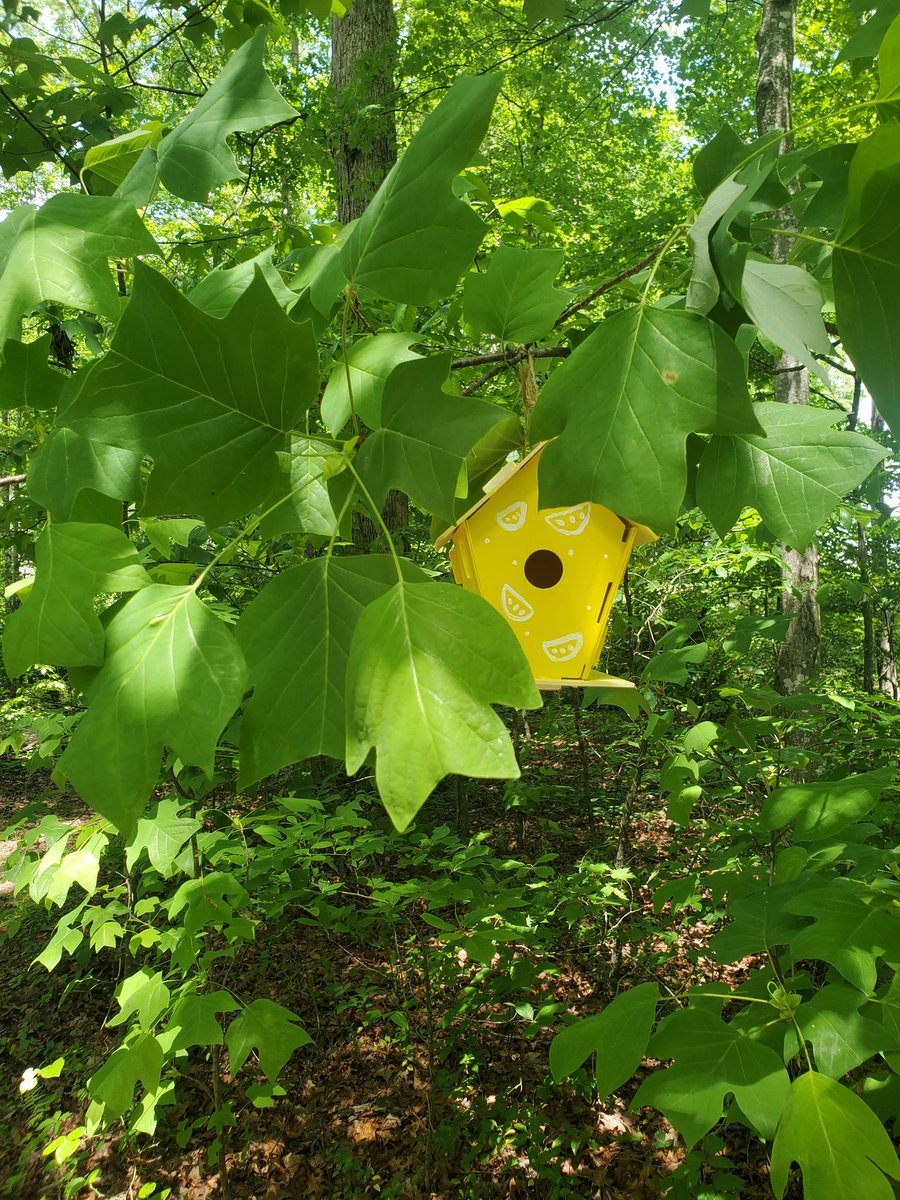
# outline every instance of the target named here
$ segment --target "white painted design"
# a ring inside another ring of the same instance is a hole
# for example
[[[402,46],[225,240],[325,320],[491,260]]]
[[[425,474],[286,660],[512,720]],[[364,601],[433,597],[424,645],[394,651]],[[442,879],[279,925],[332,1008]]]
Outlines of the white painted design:
[[[543,518],[555,531],[568,536],[576,536],[581,534],[588,525],[591,513],[591,505],[589,501],[579,505],[553,512]]]
[[[562,637],[542,642],[542,648],[549,659],[554,662],[562,662],[571,660],[579,654],[583,645],[583,636],[579,631]]]
[[[497,524],[506,531],[514,531],[520,529],[525,523],[527,516],[527,503],[523,501],[517,501],[500,511],[496,517]]]
[[[501,596],[501,602],[503,610],[509,619],[516,622],[528,621],[534,614],[533,606],[507,583],[502,589]]]

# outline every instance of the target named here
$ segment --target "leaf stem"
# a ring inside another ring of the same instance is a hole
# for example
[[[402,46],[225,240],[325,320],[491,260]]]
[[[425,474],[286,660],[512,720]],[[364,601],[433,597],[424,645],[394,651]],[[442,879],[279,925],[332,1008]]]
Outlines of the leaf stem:
[[[349,283],[345,290],[345,300],[341,325],[341,348],[348,396],[354,433],[358,436],[360,432],[360,426],[354,403],[353,393],[346,333],[348,321],[352,300],[352,289]]]
[[[398,582],[402,584],[404,580],[399,557],[390,532],[378,508],[353,463],[348,461],[348,467],[361,491],[373,515],[376,522],[384,536],[397,574]]]

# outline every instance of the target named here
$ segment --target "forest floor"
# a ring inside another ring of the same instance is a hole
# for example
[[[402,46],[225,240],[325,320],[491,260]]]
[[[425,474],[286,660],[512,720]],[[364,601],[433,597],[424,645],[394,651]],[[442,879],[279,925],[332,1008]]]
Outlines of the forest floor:
[[[458,946],[449,951],[425,924],[413,937],[340,935],[284,919],[261,931],[240,962],[240,994],[269,996],[297,1012],[315,1043],[293,1055],[279,1080],[285,1091],[272,1108],[254,1108],[246,1097],[244,1077],[226,1084],[240,1118],[227,1141],[228,1191],[208,1158],[203,1131],[183,1149],[178,1132],[211,1103],[209,1064],[200,1054],[179,1082],[176,1099],[154,1137],[114,1135],[95,1140],[60,1173],[40,1153],[49,1140],[83,1121],[84,1081],[117,1043],[119,1030],[105,1028],[122,965],[117,953],[95,956],[88,973],[66,958],[52,974],[29,964],[44,946],[53,919],[32,911],[11,938],[1,936],[20,906],[7,889],[0,897],[0,1194],[19,1200],[132,1200],[147,1196],[248,1200],[390,1197],[407,1200],[495,1197],[624,1198],[741,1195],[748,1200],[771,1196],[764,1151],[751,1138],[729,1138],[723,1159],[710,1144],[706,1164],[687,1159],[678,1134],[657,1114],[628,1108],[647,1065],[613,1097],[597,1099],[584,1074],[555,1085],[548,1071],[548,1048],[562,1009],[583,1016],[599,1010],[622,986],[656,978],[664,994],[722,974],[703,950],[713,929],[690,912],[654,914],[652,894],[659,864],[685,853],[652,792],[642,791],[632,814],[626,904],[610,909],[595,925],[579,920],[568,935],[537,948],[523,943],[482,971]],[[524,773],[526,782],[554,782],[538,816],[507,809],[502,785],[469,783],[469,806],[494,853],[526,862],[551,854],[562,906],[581,863],[614,858],[619,830],[603,816],[604,802],[616,813],[627,784],[591,779],[596,820],[588,823],[576,748],[556,741],[533,742]],[[48,783],[12,762],[0,763],[0,830]],[[17,1086],[23,1072],[60,1056],[67,1060],[63,1076],[21,1096]],[[76,799],[55,795],[58,815],[76,822],[84,815]],[[459,820],[449,789],[426,816]],[[508,980],[527,964],[527,988],[516,990]]]

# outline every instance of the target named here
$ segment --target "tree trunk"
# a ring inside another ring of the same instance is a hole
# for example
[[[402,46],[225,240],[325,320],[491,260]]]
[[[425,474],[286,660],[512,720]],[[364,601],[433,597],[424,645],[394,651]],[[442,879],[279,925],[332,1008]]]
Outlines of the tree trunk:
[[[398,33],[392,0],[353,0],[344,18],[332,17],[331,85],[336,104],[335,123],[338,132],[333,153],[338,219],[343,224],[360,217],[397,159],[395,115],[396,99],[394,78]],[[391,490],[381,516],[390,531],[405,529],[409,523],[408,499],[403,493]],[[354,519],[354,539],[358,545],[369,547],[378,541],[379,531],[368,515],[356,513]]]
[[[900,698],[900,683],[898,677],[893,636],[894,615],[889,609],[882,610],[881,631],[879,641],[879,691],[887,697],[895,700]]]
[[[345,16],[332,18],[331,86],[335,96],[337,137],[334,154],[338,218],[344,224],[360,216],[396,160],[395,90],[393,73],[397,52],[397,25],[391,0],[354,0]]]
[[[874,692],[875,648],[875,635],[870,586],[870,574],[868,564],[868,554],[865,528],[862,522],[857,522],[857,540],[858,564],[860,583],[864,593],[861,603],[861,611],[863,619],[863,660],[862,683],[863,690],[868,693]]]
[[[821,624],[817,598],[818,580],[818,554],[816,545],[801,551],[783,546],[781,611],[794,617],[776,661],[776,687],[783,693],[793,692],[816,680],[821,667]],[[756,102],[757,125],[760,136],[780,129],[784,132],[780,149],[783,155],[793,149],[791,105],[795,25],[795,0],[764,0],[760,27],[757,35],[758,63]],[[782,354],[776,363],[775,400],[804,405],[809,402],[809,382],[807,369],[789,354]],[[775,234],[772,241],[772,259],[780,264],[788,261],[793,239],[787,234]],[[791,210],[785,209],[777,214],[782,228],[790,228],[793,221]]]

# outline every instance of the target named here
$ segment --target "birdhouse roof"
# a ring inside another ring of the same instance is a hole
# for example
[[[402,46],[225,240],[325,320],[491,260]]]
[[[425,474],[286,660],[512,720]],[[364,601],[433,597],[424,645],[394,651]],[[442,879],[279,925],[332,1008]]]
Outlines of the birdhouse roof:
[[[442,533],[435,541],[435,547],[439,549],[454,539],[456,532],[509,481],[513,478],[549,444],[545,441],[538,444],[520,461],[506,463],[483,487],[484,495],[457,520],[455,524]],[[627,527],[635,529],[635,545],[644,545],[657,540],[657,535],[648,527],[632,521],[616,513],[616,515]]]

